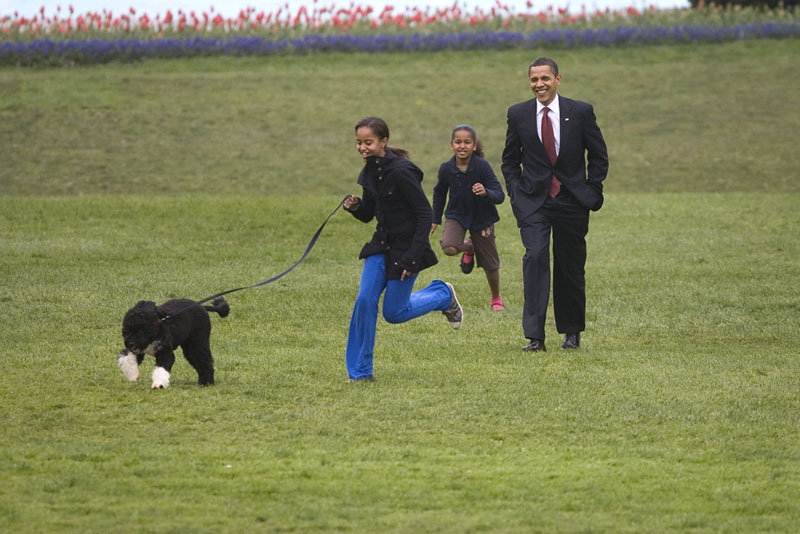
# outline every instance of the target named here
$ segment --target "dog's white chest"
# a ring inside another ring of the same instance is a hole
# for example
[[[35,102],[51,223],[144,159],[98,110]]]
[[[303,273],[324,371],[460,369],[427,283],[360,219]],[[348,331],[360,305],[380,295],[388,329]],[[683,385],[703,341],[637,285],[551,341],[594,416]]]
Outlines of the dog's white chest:
[[[155,356],[158,351],[162,349],[162,344],[160,340],[155,340],[157,341],[154,341],[144,349],[145,354],[149,354],[150,355]]]

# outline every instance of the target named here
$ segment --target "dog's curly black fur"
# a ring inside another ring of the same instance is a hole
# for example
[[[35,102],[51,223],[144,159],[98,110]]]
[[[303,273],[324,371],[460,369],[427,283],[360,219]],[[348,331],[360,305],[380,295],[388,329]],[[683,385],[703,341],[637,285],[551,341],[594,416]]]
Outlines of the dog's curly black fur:
[[[216,312],[222,317],[226,317],[230,310],[228,303],[221,297],[214,300],[211,306],[205,306],[188,299],[172,299],[159,306],[150,301],[140,301],[126,313],[123,320],[122,331],[125,346],[129,354],[124,351],[120,354],[120,367],[128,374],[121,360],[135,357],[137,366],[143,361],[145,354],[155,355],[156,365],[153,375],[153,388],[164,388],[168,386],[170,372],[175,360],[174,350],[181,347],[184,356],[197,372],[199,386],[214,385],[214,364],[209,342],[211,327],[208,311]],[[139,370],[135,370],[133,379],[129,374],[129,380],[137,380]],[[157,374],[166,371],[166,376],[157,380]]]

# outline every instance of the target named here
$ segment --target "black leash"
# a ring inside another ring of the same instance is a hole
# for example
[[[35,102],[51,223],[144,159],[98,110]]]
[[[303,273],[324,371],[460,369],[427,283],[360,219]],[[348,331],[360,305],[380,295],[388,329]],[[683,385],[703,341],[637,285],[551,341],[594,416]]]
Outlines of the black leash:
[[[302,255],[294,264],[284,271],[277,275],[264,281],[255,284],[227,290],[216,293],[197,302],[197,304],[201,304],[234,292],[266,285],[275,281],[281,278],[290,272],[306,259],[306,258],[316,243],[324,228],[328,222],[332,217],[342,206],[347,197],[346,195],[339,203],[335,209],[329,214],[313,236],[308,245],[305,251]],[[171,315],[162,318],[161,321],[165,321],[176,316],[194,306],[193,304]]]

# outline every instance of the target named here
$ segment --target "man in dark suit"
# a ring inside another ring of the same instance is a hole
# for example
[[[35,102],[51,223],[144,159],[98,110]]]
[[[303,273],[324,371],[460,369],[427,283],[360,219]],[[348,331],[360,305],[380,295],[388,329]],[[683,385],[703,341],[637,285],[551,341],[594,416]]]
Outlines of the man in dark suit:
[[[597,211],[603,204],[603,182],[608,172],[608,157],[605,143],[591,104],[559,96],[557,92],[561,79],[557,64],[551,58],[538,58],[529,67],[530,86],[535,98],[512,106],[508,109],[507,120],[508,125],[501,166],[511,204],[526,251],[523,261],[524,294],[523,331],[529,342],[523,351],[545,351],[545,320],[550,288],[550,235],[553,235],[553,297],[555,320],[558,332],[565,335],[561,349],[577,349],[580,345],[580,334],[585,328],[585,289],[586,235],[588,231],[589,211]]]

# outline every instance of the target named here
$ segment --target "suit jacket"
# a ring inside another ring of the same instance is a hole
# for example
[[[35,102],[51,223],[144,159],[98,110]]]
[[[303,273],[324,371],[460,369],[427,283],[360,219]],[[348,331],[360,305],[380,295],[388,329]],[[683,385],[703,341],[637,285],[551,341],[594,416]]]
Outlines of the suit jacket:
[[[508,109],[507,120],[508,125],[501,167],[514,214],[519,222],[539,208],[547,197],[553,176],[557,177],[562,187],[571,193],[585,208],[596,211],[603,205],[603,181],[607,175],[609,163],[606,146],[591,105],[585,102],[570,99],[559,95],[560,121],[560,146],[556,162],[552,165],[537,132],[537,102],[535,98],[512,106]]]

